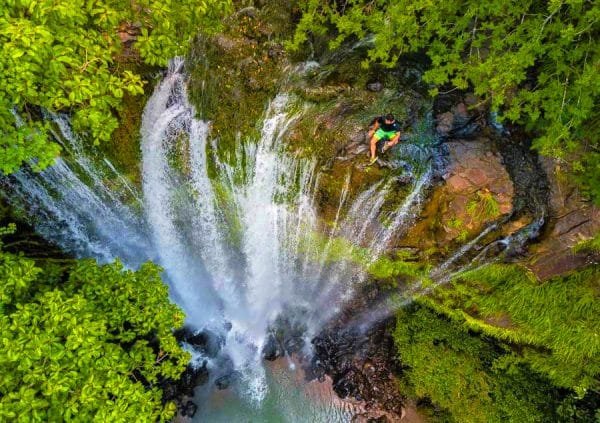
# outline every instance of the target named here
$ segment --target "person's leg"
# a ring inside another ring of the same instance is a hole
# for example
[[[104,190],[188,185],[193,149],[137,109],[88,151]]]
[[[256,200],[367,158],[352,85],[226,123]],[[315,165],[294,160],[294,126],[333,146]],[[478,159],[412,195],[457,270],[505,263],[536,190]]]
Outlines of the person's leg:
[[[394,136],[384,145],[383,150],[384,152],[388,150],[390,148],[394,146],[399,142],[400,136],[402,134],[398,133]]]
[[[377,143],[381,137],[381,133],[380,135],[381,130],[377,130],[372,136],[370,140],[370,155],[372,162],[376,157],[376,147]]]
[[[370,158],[373,159],[375,158],[376,154],[376,146],[377,140],[375,136],[372,136],[370,140]]]

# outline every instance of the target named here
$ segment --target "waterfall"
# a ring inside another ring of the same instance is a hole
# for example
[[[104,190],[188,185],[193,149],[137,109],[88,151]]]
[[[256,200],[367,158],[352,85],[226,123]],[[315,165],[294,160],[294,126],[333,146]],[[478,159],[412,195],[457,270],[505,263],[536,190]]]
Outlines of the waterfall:
[[[65,251],[78,257],[93,257],[103,263],[119,258],[129,266],[136,267],[144,261],[156,259],[156,254],[149,241],[149,236],[145,223],[135,212],[118,197],[116,193],[122,193],[124,198],[129,195],[135,199],[139,198],[131,186],[108,160],[95,164],[84,154],[81,140],[71,132],[67,118],[62,115],[47,115],[59,130],[54,132],[55,139],[62,144],[66,151],[71,152],[72,161],[58,158],[54,165],[38,173],[25,168],[10,176],[2,179],[3,188],[0,193],[17,209],[26,211],[31,217],[30,221],[39,234],[58,245]],[[117,179],[110,187],[106,184],[105,179]]]
[[[333,224],[326,231],[318,218],[316,198],[321,179],[316,160],[302,159],[287,151],[284,140],[287,132],[303,111],[293,96],[283,93],[276,96],[265,109],[259,139],[238,139],[235,147],[221,150],[218,139],[211,137],[210,123],[199,119],[187,96],[187,80],[182,59],[172,61],[164,78],[156,87],[144,110],[141,128],[142,192],[131,186],[107,159],[95,160],[84,149],[80,139],[72,133],[67,118],[48,115],[56,125],[55,138],[65,146],[67,154],[53,166],[40,173],[23,170],[5,180],[7,200],[30,215],[39,233],[78,257],[93,257],[104,263],[119,258],[132,269],[148,259],[162,265],[172,298],[185,310],[188,325],[198,330],[207,329],[218,336],[223,346],[212,367],[228,360],[239,375],[242,393],[250,402],[259,404],[265,394],[266,385],[261,355],[269,330],[279,316],[292,309],[302,309],[302,321],[308,337],[314,335],[350,298],[366,277],[366,269],[351,260],[330,258],[333,243],[340,237],[356,247],[370,248],[372,263],[385,253],[393,238],[413,221],[432,178],[431,167],[417,176],[405,199],[391,212],[384,211],[385,198],[393,191],[394,180],[382,180],[351,197],[351,172],[345,175]],[[313,240],[316,233],[326,234],[323,246]]]

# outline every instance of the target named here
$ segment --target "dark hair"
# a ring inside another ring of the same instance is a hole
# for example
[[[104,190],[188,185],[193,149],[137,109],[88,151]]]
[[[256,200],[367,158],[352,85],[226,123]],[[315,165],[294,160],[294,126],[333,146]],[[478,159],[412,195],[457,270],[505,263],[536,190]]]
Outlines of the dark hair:
[[[385,120],[391,121],[395,120],[394,115],[390,113],[389,113],[385,115]]]

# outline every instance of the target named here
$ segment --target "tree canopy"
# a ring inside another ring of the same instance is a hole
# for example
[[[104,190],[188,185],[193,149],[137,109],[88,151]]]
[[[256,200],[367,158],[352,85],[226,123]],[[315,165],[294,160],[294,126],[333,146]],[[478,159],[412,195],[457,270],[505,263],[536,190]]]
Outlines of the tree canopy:
[[[110,0],[5,0],[0,11],[0,44],[4,47],[0,61],[0,150],[0,171],[10,173],[26,162],[37,168],[42,168],[51,163],[59,151],[59,146],[48,141],[48,125],[39,118],[42,111],[65,111],[73,114],[75,128],[80,132],[85,132],[96,142],[107,140],[118,125],[114,112],[120,107],[125,92],[134,95],[143,93],[143,81],[140,75],[126,69],[116,60],[123,52],[124,45],[119,35],[119,29],[128,28],[138,33],[133,49],[145,64],[163,66],[170,58],[186,53],[191,38],[199,31],[212,32],[220,27],[221,18],[230,8],[230,0],[175,1],[169,0],[138,0],[134,2]]]
[[[159,268],[149,262],[136,271],[125,270],[119,262],[101,266],[90,260],[79,261],[67,273],[55,266],[39,267],[32,259],[0,251],[0,421],[145,421],[168,420],[173,416],[176,407],[171,403],[163,404],[159,380],[166,378],[178,379],[190,357],[181,349],[172,333],[173,328],[183,325],[183,312],[168,299],[167,287],[161,281]]]
[[[303,13],[291,46],[297,48],[308,40],[310,34],[329,34],[332,38],[330,47],[335,48],[345,41],[373,35],[373,45],[364,61],[364,66],[375,62],[392,67],[404,53],[424,51],[432,62],[422,79],[432,85],[432,95],[438,93],[439,88],[471,89],[500,114],[501,118],[523,125],[536,133],[535,147],[544,154],[564,158],[576,158],[572,169],[581,174],[581,181],[600,199],[600,191],[595,183],[600,177],[600,114],[597,104],[600,93],[600,45],[598,38],[600,27],[600,6],[597,2],[576,0],[475,1],[403,0],[397,1],[367,0],[329,1],[306,0],[301,3]]]

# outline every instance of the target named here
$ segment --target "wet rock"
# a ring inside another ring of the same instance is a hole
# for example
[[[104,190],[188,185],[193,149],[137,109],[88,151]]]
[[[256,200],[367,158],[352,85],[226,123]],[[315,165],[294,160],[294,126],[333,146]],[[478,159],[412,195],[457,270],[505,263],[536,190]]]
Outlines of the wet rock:
[[[367,90],[374,92],[379,92],[383,90],[383,84],[380,82],[373,82],[367,84]]]
[[[184,342],[191,346],[195,350],[203,354],[208,357],[212,358],[216,357],[222,346],[224,341],[220,336],[209,330],[195,331],[188,327],[183,327],[185,328],[178,329],[174,334],[176,338],[180,343]]]
[[[392,370],[393,364],[396,360],[393,341],[389,332],[393,326],[393,320],[379,326],[365,335],[338,327],[329,329],[313,340],[315,355],[319,360],[313,362],[315,366],[320,368],[332,378],[334,391],[342,398],[350,397],[364,402],[367,406],[381,409],[399,416],[401,412],[403,402]]]
[[[450,133],[453,128],[454,122],[454,116],[452,112],[446,112],[441,114],[436,117],[436,130],[439,135],[443,137],[447,137]]]
[[[223,390],[227,389],[240,378],[240,376],[239,372],[235,371],[232,372],[227,374],[220,377],[215,380],[215,385],[219,390]]]
[[[372,325],[370,329],[359,330],[357,322],[353,320],[364,310],[373,310],[376,304],[381,302],[386,293],[378,287],[365,287],[328,327],[323,330],[312,340],[314,355],[311,363],[312,375],[318,376],[326,374],[331,377],[334,391],[342,398],[349,397],[362,401],[367,409],[380,411],[380,414],[369,414],[370,417],[376,417],[388,413],[398,422],[402,410],[403,400],[398,389],[395,375],[400,368],[392,336],[395,320],[391,318]]]
[[[548,228],[542,241],[530,248],[531,255],[527,265],[534,274],[541,280],[545,280],[557,275],[561,275],[587,265],[600,262],[600,256],[590,256],[586,253],[575,253],[572,248],[583,240],[590,239],[600,231],[600,208],[590,203],[579,193],[577,188],[569,178],[564,177],[564,170],[558,162],[545,157],[542,161],[542,166],[548,178],[549,184],[549,205]]]
[[[195,414],[197,410],[197,405],[190,400],[188,400],[188,401],[184,403],[179,405],[178,410],[180,416],[187,417],[193,417]]]
[[[178,393],[192,397],[194,389],[198,386],[200,386],[208,382],[209,374],[206,361],[205,360],[201,366],[188,365],[177,382],[177,389]]]
[[[291,354],[299,352],[303,349],[305,343],[303,338],[299,336],[294,336],[296,337],[291,337],[287,338],[284,342],[285,349],[288,354]]]
[[[442,248],[452,242],[460,243],[475,236],[489,224],[497,219],[512,214],[515,188],[511,178],[505,167],[503,157],[497,153],[491,139],[480,136],[472,140],[460,139],[445,143],[448,153],[448,160],[441,184],[435,187],[430,200],[427,204],[421,220],[411,227],[404,242],[408,245],[415,245],[422,249],[433,247]]]
[[[165,401],[172,401],[177,399],[181,396],[178,385],[175,381],[169,380],[165,380],[160,384],[162,391],[162,396]]]
[[[243,17],[243,16],[248,17],[254,19],[258,16],[258,11],[255,7],[251,6],[243,8],[236,12],[236,16]]]
[[[414,180],[414,175],[407,173],[400,176],[394,178],[394,179],[398,184],[403,185],[407,185],[413,182]]]
[[[469,138],[477,134],[482,128],[486,126],[485,110],[479,107],[469,106],[459,97],[457,102],[453,104],[449,109],[436,114],[436,130],[438,135],[444,138]],[[469,103],[474,102],[470,97]]]
[[[282,356],[284,353],[283,349],[280,344],[272,333],[267,337],[265,344],[262,352],[263,358],[269,361],[273,361]]]
[[[281,44],[274,44],[268,48],[268,52],[267,53],[269,58],[274,59],[284,55],[285,50]]]

